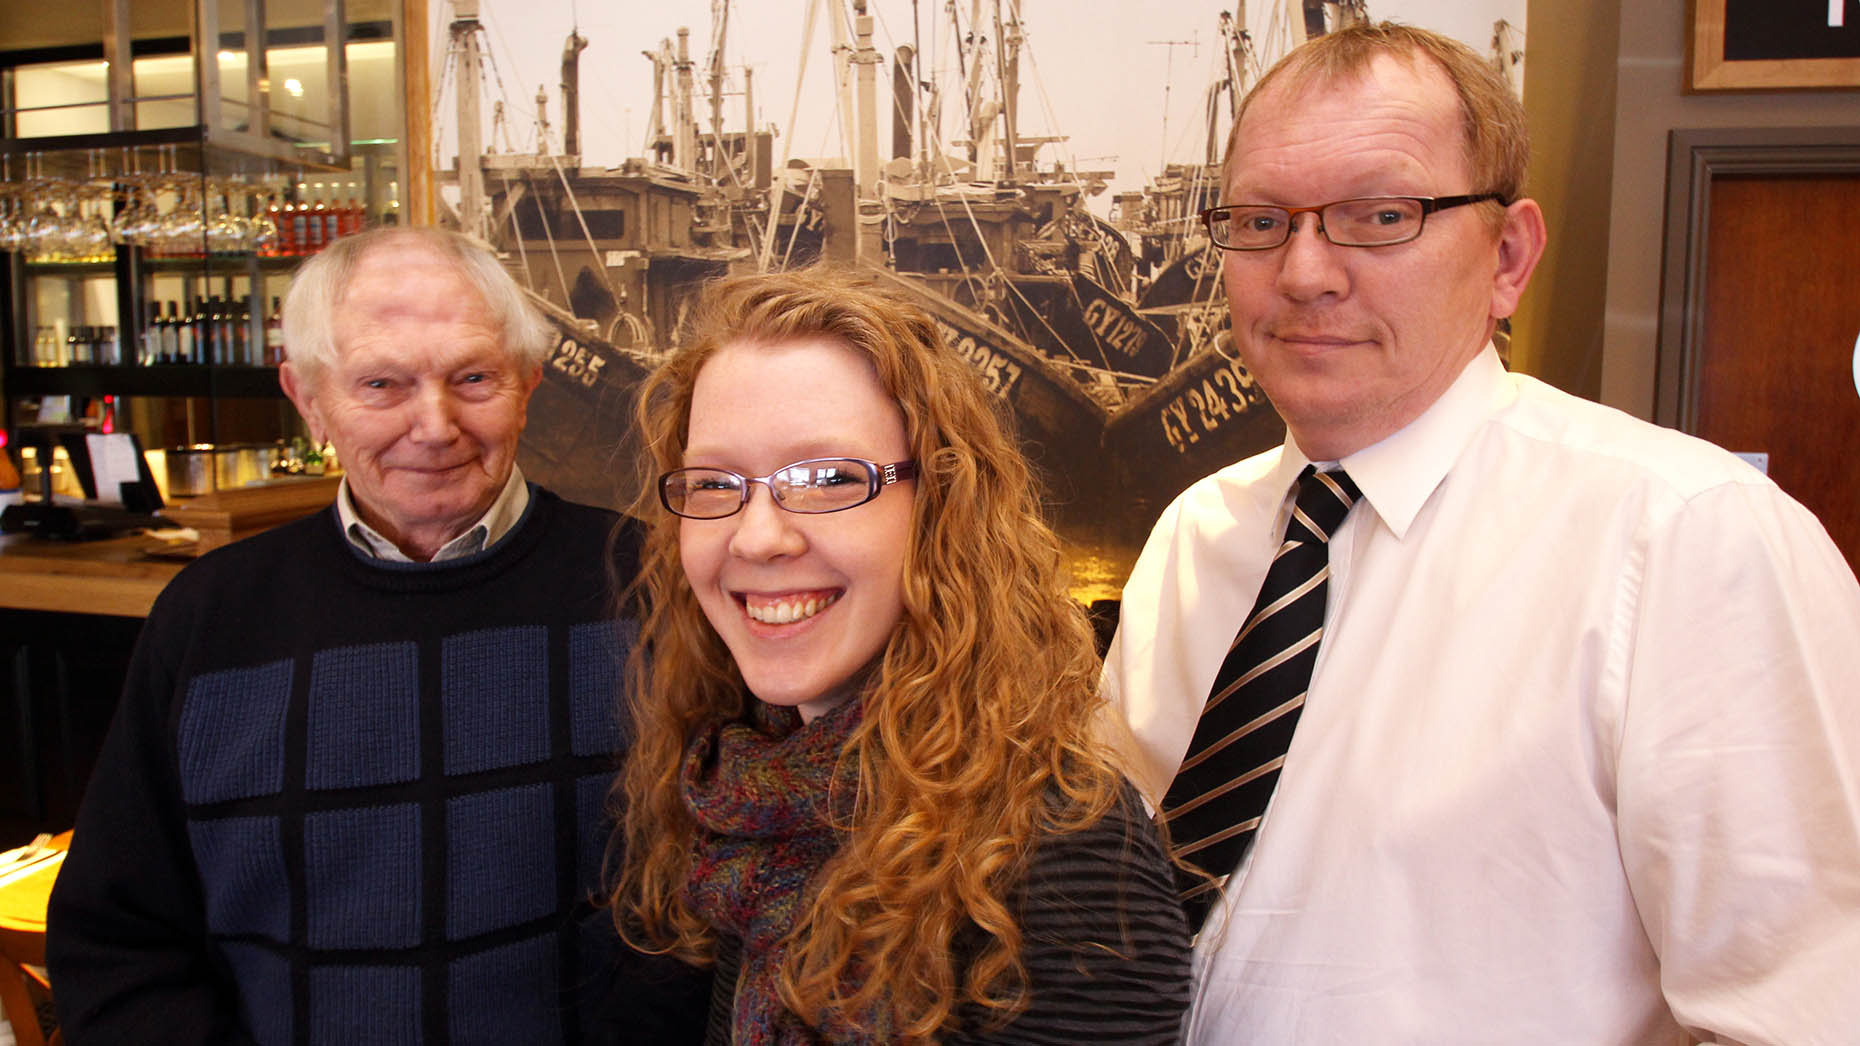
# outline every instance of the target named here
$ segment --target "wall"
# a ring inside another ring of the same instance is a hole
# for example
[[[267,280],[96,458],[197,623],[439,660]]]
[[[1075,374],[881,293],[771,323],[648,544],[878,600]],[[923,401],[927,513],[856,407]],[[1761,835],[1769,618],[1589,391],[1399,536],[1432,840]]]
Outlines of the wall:
[[[1686,0],[1597,0],[1619,8],[1612,184],[1599,400],[1644,417],[1652,417],[1654,403],[1668,131],[1681,128],[1860,125],[1860,90],[1781,92],[1716,92],[1694,96],[1683,93],[1688,7]],[[1533,0],[1530,23],[1533,35],[1555,15],[1538,9],[1564,6]],[[1591,309],[1591,300],[1576,296],[1556,301],[1559,312]],[[1545,74],[1548,63],[1526,64],[1527,80]]]
[[[1611,138],[1616,119],[1616,32],[1622,0],[1531,0],[1527,20],[1524,103],[1532,130],[1533,154],[1527,192],[1542,205],[1550,231],[1547,252],[1513,321],[1512,366],[1580,396],[1597,399],[1601,385],[1612,162]]]

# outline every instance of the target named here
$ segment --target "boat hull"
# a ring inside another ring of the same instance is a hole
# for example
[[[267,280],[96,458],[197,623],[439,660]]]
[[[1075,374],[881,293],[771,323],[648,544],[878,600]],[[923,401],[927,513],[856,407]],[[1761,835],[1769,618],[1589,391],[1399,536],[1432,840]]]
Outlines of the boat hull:
[[[1138,516],[1153,521],[1174,497],[1195,481],[1227,465],[1280,444],[1286,429],[1257,383],[1236,358],[1216,344],[1193,355],[1162,380],[1135,395],[1108,420],[1105,439],[1106,453]]]
[[[1046,489],[1048,502],[1061,519],[1087,519],[1097,511],[1102,490],[1095,478],[1103,463],[1103,439],[1108,411],[1032,347],[980,313],[954,301],[916,280],[880,269],[872,269],[873,280],[921,306],[936,323],[945,340],[978,373],[987,389],[1004,405],[1024,451]]]
[[[527,423],[519,445],[518,462],[527,478],[570,500],[620,509],[631,506],[647,481],[648,464],[632,422],[639,386],[652,367],[644,352],[619,348],[589,328],[590,324],[532,294],[531,302],[547,320],[554,336],[542,379],[531,398]]]

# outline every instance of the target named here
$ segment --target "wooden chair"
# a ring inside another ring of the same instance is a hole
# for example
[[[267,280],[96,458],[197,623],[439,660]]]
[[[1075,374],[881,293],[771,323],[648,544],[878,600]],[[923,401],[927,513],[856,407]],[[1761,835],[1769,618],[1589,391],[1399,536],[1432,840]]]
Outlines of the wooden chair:
[[[11,1024],[18,1046],[61,1046],[62,1038],[56,1030],[47,1038],[38,1021],[39,1007],[50,1001],[50,987],[44,976],[44,933],[0,926],[0,1008],[4,1009],[6,1020]]]

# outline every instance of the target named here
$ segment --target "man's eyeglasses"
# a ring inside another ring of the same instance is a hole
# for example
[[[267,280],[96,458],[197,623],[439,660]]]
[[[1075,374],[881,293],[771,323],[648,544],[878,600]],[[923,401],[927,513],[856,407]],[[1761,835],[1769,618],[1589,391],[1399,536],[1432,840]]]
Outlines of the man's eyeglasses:
[[[770,490],[776,504],[787,511],[814,514],[846,510],[872,501],[890,484],[917,477],[916,462],[906,461],[883,465],[857,458],[823,458],[798,461],[763,477],[747,477],[731,470],[711,467],[687,467],[666,472],[659,480],[659,497],[666,508],[677,516],[693,519],[721,519],[735,514],[747,504],[752,484],[762,484]]]
[[[1290,208],[1261,205],[1235,205],[1211,207],[1199,213],[1215,245],[1226,250],[1249,251],[1273,249],[1288,241],[1297,214],[1315,213],[1319,230],[1331,244],[1349,247],[1391,246],[1413,240],[1421,234],[1427,216],[1439,210],[1504,198],[1499,193],[1487,193],[1429,198],[1389,196],[1352,199],[1311,207]]]

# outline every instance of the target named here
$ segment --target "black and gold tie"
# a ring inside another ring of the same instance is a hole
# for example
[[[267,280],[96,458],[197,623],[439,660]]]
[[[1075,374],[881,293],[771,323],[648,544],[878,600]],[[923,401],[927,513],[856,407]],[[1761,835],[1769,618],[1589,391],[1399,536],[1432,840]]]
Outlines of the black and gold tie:
[[[1360,491],[1343,471],[1319,472],[1308,465],[1297,479],[1294,510],[1259,595],[1221,665],[1188,750],[1161,808],[1176,856],[1213,876],[1213,880],[1178,870],[1178,882],[1191,927],[1199,927],[1257,829],[1284,762],[1312,674],[1323,629],[1329,568],[1328,539],[1346,518]]]

